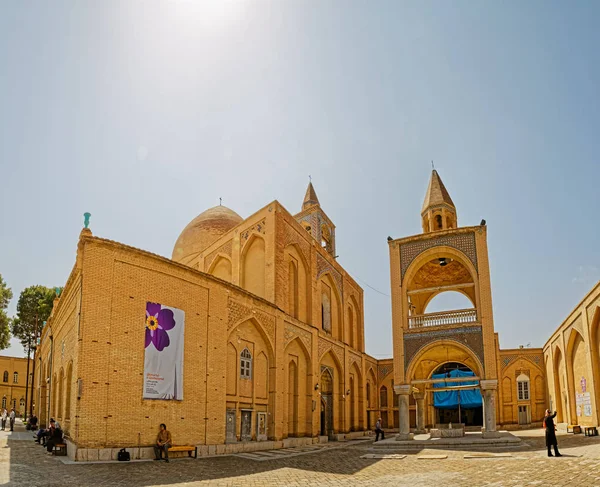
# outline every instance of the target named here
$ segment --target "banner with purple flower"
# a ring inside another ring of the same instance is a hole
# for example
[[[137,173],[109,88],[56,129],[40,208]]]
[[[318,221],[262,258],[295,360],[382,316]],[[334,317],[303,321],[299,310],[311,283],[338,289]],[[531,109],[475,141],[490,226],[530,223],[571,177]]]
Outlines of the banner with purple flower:
[[[184,326],[185,316],[184,311],[156,303],[147,302],[145,318],[145,348],[144,371],[144,384],[143,399],[183,400],[183,364]]]

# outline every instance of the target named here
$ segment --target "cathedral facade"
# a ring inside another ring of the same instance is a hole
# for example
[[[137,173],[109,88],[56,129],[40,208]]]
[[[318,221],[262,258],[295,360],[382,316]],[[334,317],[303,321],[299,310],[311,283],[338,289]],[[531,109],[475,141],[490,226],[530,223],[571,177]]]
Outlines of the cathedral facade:
[[[600,286],[595,288],[543,348],[501,349],[494,323],[485,220],[474,226],[459,227],[456,207],[436,170],[432,172],[421,214],[422,234],[388,240],[391,282],[393,358],[377,360],[365,353],[363,290],[336,260],[336,226],[321,206],[313,186],[309,184],[300,212],[292,215],[276,200],[245,219],[222,205],[204,211],[188,224],[177,239],[170,259],[93,235],[86,225],[80,235],[74,267],[45,327],[36,351],[35,410],[43,425],[52,417],[59,420],[67,436],[69,456],[77,460],[105,460],[115,457],[120,448],[130,448],[134,457],[151,456],[158,423],[167,423],[177,445],[197,445],[202,455],[248,451],[351,438],[372,430],[379,416],[385,429],[398,431],[399,440],[448,423],[463,424],[493,438],[500,427],[508,429],[540,425],[546,407],[554,407],[563,421],[599,424],[596,395]],[[440,293],[460,293],[469,303],[460,309],[430,311],[430,304]]]
[[[335,226],[320,205],[311,183],[299,214],[293,215],[275,200],[246,219],[222,205],[201,213],[182,232],[169,259],[92,235],[88,227],[82,230],[78,245],[76,263],[42,333],[36,357],[39,375],[35,400],[42,425],[52,416],[60,421],[68,436],[70,455],[79,460],[114,456],[118,448],[138,446],[141,451],[153,444],[158,423],[167,423],[177,444],[199,445],[201,453],[219,453],[273,447],[274,441],[294,445],[360,435],[374,425],[377,406],[378,376],[377,362],[364,353],[363,290],[335,260]],[[176,364],[165,374],[160,362]]]

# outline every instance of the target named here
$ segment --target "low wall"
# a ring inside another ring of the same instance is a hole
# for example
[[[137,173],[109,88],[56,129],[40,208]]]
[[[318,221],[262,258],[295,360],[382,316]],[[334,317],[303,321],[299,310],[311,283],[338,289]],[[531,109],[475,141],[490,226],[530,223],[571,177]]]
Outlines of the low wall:
[[[198,451],[198,457],[204,457],[218,455],[223,455],[288,448],[299,447],[328,442],[327,437],[303,437],[301,438],[289,438],[278,441],[243,442],[217,445],[197,445]],[[68,456],[72,461],[95,462],[116,461],[118,453],[122,448],[78,448],[76,444],[66,438]],[[154,450],[152,446],[145,445],[140,447],[129,447],[125,450],[130,453],[131,460],[154,459]],[[336,435],[338,440],[350,440],[371,434],[371,432],[354,432]],[[189,456],[187,452],[173,452],[168,455],[173,458]]]

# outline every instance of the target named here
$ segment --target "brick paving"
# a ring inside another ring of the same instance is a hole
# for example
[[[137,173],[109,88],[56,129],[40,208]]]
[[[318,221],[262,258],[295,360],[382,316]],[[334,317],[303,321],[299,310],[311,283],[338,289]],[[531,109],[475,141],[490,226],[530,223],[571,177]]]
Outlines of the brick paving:
[[[540,429],[516,433],[525,441],[520,449],[504,455],[486,455],[481,458],[464,458],[474,452],[454,450],[424,450],[404,455],[385,455],[372,448],[371,442],[359,442],[332,448],[319,448],[315,453],[305,452],[301,455],[281,454],[263,461],[257,461],[237,455],[206,458],[173,460],[167,464],[163,462],[143,462],[92,464],[79,465],[62,463],[59,458],[46,455],[44,449],[34,443],[29,434],[0,434],[0,486],[38,487],[45,486],[77,487],[82,486],[164,487],[227,486],[339,486],[343,485],[370,486],[476,486],[600,486],[600,438],[587,438],[582,435],[560,435],[559,440],[564,458],[546,458]],[[446,459],[418,459],[428,455],[447,455]]]

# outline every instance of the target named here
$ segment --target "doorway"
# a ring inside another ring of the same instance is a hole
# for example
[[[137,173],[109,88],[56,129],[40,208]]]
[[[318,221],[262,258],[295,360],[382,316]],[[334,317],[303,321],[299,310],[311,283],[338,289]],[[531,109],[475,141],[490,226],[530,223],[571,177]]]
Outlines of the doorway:
[[[226,442],[237,442],[236,433],[236,409],[227,409],[226,414]]]
[[[519,425],[526,425],[530,423],[529,419],[528,408],[527,406],[518,406],[518,421]]]
[[[321,435],[331,437],[333,434],[333,380],[332,371],[327,367],[325,367],[321,375]]]
[[[477,380],[457,383],[433,383],[433,400],[435,411],[435,418],[436,424],[444,424],[453,423],[468,426],[483,426],[483,403]],[[448,362],[437,368],[432,375],[431,379],[458,378],[466,378],[477,375],[471,369],[462,363]],[[474,386],[470,390],[468,386]]]
[[[252,410],[242,410],[241,415],[242,413],[241,422],[241,441],[251,441],[252,437]]]

